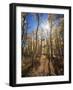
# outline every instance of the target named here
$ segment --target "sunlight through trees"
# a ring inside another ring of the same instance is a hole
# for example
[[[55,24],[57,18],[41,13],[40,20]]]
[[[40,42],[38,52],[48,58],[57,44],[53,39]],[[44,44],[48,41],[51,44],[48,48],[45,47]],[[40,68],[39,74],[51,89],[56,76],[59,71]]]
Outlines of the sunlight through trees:
[[[56,14],[40,13],[23,13],[22,11],[21,16],[21,25],[22,31],[21,35],[22,39],[21,37],[22,45],[21,44],[22,52],[22,61],[21,65],[22,69],[22,77],[41,76],[46,76],[63,75],[64,73],[64,15],[62,14]]]

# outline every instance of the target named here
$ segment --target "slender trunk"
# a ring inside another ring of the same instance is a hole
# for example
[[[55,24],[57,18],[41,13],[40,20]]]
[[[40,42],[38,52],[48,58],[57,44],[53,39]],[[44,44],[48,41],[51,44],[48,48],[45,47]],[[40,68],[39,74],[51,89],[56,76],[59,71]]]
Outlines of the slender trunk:
[[[26,27],[26,22],[25,24],[26,16],[27,15],[21,17],[23,18],[22,24],[23,22],[22,27],[22,56],[24,56],[24,43],[25,45],[24,40],[26,43],[27,35],[27,29],[25,29]],[[25,28],[24,29],[24,27],[25,27]]]
[[[50,23],[50,61],[49,62],[50,68],[49,73],[50,71],[50,75],[55,75],[55,73],[52,61],[53,59],[53,50],[52,37],[52,18],[51,16]]]
[[[50,24],[51,22],[50,29],[50,52],[51,50],[50,55],[50,62],[52,59],[52,53],[53,55],[52,50],[52,19],[51,21]]]
[[[38,44],[37,46],[38,42],[38,35],[39,23],[39,14],[36,14],[37,18],[37,25],[36,36],[36,53],[37,55]]]

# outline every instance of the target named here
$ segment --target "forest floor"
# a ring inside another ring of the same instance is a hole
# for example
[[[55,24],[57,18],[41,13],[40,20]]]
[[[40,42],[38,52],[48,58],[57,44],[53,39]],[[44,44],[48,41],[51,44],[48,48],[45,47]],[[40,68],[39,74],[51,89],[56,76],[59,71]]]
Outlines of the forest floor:
[[[23,67],[24,69],[22,73],[22,76],[25,77],[30,76],[28,77],[33,76],[31,77],[38,76],[42,76],[55,75],[54,70],[54,68],[52,62],[49,61],[46,55],[42,54],[38,60],[34,60],[33,65],[32,67],[32,63],[29,62],[32,62],[28,59],[23,61],[27,61],[26,62],[26,65],[25,62],[24,63],[25,66]],[[37,56],[37,58],[38,58],[38,57]],[[35,63],[35,61],[36,61],[36,62]],[[30,68],[27,68],[28,67]]]
[[[32,75],[35,76],[44,76],[48,74],[49,70],[48,65],[49,61],[46,57],[46,55],[41,55],[39,62],[40,64],[37,68],[36,70],[35,65],[32,70]]]

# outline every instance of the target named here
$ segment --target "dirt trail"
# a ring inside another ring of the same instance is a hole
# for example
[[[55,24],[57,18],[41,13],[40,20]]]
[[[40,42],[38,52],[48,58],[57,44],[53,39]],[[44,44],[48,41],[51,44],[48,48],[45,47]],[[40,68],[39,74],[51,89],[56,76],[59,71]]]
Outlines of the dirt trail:
[[[43,76],[47,75],[49,71],[48,66],[49,61],[48,60],[46,57],[46,55],[41,55],[40,62],[40,66],[38,66],[37,70],[34,66],[32,73],[33,76]]]

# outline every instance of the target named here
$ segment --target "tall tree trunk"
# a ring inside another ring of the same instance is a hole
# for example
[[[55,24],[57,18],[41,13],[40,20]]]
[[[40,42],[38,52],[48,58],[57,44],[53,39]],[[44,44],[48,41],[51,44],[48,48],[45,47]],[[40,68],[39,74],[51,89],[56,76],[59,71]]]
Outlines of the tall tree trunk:
[[[53,16],[51,14],[50,16],[50,21],[49,19],[50,27],[50,57],[49,64],[50,68],[49,72],[51,75],[55,75],[55,73],[52,61],[53,59],[53,50],[52,37],[52,25],[53,19],[52,21]]]
[[[51,61],[53,56],[52,49],[52,20],[49,22],[51,23],[50,26],[50,52],[51,50],[50,57],[50,61]]]
[[[39,14],[36,14],[37,20],[37,25],[36,36],[36,55],[37,53],[38,47],[37,43],[38,45],[38,35],[39,23]]]
[[[26,18],[26,14],[22,14],[22,22],[21,20],[22,24],[22,38],[21,36],[22,42],[22,56],[24,56],[24,45],[26,41],[27,37],[27,29],[23,28],[26,27],[26,23],[25,22]],[[25,41],[25,42],[24,43],[24,41]]]

